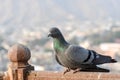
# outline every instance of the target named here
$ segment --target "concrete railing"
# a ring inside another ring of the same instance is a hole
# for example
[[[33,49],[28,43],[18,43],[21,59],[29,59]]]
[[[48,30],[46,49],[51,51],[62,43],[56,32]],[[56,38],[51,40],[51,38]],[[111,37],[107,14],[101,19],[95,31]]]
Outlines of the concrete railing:
[[[0,80],[120,80],[120,74],[118,73],[102,73],[98,72],[100,73],[96,72],[79,72],[74,74],[72,73],[67,73],[64,75],[63,76],[63,72],[56,72],[48,71],[50,72],[44,71],[34,71],[34,67],[28,63],[29,58],[30,60],[31,55],[30,50],[26,47],[25,46],[20,44],[17,44],[12,47],[11,48],[8,52],[8,54],[10,62],[8,68],[9,69],[5,72],[0,74]]]

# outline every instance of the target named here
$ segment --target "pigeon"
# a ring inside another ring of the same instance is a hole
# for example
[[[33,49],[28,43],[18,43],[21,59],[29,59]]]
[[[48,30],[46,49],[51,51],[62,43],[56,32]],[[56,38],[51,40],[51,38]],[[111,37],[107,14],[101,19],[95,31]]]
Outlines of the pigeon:
[[[104,69],[97,66],[98,65],[106,63],[114,63],[118,62],[116,60],[111,58],[110,56],[102,55],[93,50],[87,49],[84,48],[78,45],[74,45],[67,42],[63,36],[61,32],[57,27],[54,27],[50,29],[49,32],[48,37],[52,37],[53,39],[53,45],[55,54],[55,58],[56,60],[61,66],[66,67],[66,71],[65,69],[64,74],[72,70],[73,70],[73,73],[75,73],[79,71],[85,71],[90,72],[94,71],[98,72],[96,71],[105,72],[109,72],[109,70],[108,69]]]

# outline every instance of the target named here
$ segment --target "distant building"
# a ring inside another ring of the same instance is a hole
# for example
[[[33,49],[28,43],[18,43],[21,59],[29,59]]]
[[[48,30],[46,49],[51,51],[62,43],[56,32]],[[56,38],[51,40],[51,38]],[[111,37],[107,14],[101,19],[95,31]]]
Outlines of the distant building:
[[[42,66],[38,65],[32,65],[34,66],[36,71],[44,71],[46,69]]]
[[[100,48],[104,53],[113,57],[114,57],[115,53],[120,52],[120,43],[102,43],[101,45],[100,43]]]
[[[104,51],[108,50],[113,51],[119,51],[120,49],[120,43],[102,43],[101,45],[100,43],[100,48]]]

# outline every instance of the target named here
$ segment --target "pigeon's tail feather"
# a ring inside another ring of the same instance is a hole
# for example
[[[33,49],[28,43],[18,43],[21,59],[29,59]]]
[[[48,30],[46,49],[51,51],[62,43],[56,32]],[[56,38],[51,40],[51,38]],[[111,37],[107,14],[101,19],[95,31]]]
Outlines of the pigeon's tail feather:
[[[97,58],[92,62],[97,65],[107,63],[116,63],[117,61],[116,60],[111,58],[110,56],[106,56],[99,54],[99,58]]]
[[[95,66],[88,68],[84,68],[79,71],[90,72],[109,72],[110,70],[98,67],[96,66]]]
[[[111,59],[111,63],[116,63],[117,61],[115,59]]]

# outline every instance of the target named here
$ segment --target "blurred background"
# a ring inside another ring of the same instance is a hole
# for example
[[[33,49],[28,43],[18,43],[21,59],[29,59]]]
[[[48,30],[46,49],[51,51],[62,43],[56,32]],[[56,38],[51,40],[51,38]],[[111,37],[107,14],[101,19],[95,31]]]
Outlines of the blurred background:
[[[45,71],[43,70],[54,71],[59,71],[63,70],[63,67],[56,63],[54,56],[54,53],[52,43],[52,39],[47,37],[48,32],[51,27],[58,27],[62,32],[68,42],[72,44],[80,45],[84,47],[89,49],[93,49],[100,53],[105,55],[109,55],[116,59],[117,59],[118,63],[101,65],[101,67],[107,68],[111,70],[113,72],[120,72],[120,62],[119,64],[120,58],[120,4],[120,0],[0,0],[0,71],[6,71],[9,60],[8,61],[7,53],[10,47],[16,43],[20,43],[23,44],[28,47],[31,51],[32,56],[30,61],[28,62],[34,66],[36,70],[40,70]]]

